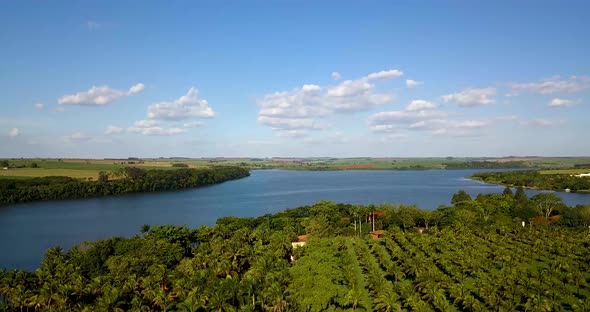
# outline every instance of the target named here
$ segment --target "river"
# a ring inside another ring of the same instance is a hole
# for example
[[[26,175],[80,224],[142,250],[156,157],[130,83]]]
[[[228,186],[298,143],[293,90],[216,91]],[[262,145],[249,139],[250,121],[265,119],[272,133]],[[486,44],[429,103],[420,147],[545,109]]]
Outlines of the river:
[[[142,224],[159,225],[164,224],[187,225],[191,227],[214,224],[216,219],[223,216],[251,217],[279,211],[284,209],[311,204],[323,199],[344,203],[362,204],[391,202],[395,203],[414,204],[422,208],[434,209],[440,205],[450,204],[451,196],[461,188],[473,196],[479,193],[502,193],[503,187],[465,179],[465,177],[484,170],[375,171],[304,171],[256,170],[249,177],[212,186],[173,192],[157,193],[143,193],[112,197],[76,200],[25,203],[0,208],[0,268],[33,270],[38,266],[47,248],[57,246],[67,249],[83,241],[90,241],[116,236],[131,236],[138,233]],[[559,193],[567,205],[590,204],[590,194]],[[529,197],[539,192],[527,190]]]

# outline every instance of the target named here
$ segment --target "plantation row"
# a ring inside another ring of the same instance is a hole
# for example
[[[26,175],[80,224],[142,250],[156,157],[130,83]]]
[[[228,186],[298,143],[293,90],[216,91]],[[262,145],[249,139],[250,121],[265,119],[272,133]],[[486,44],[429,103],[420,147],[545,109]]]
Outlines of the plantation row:
[[[66,252],[58,248],[50,248],[36,272],[0,270],[0,311],[401,311],[590,311],[590,233],[587,226],[590,206],[558,207],[560,222],[535,222],[529,219],[523,228],[521,221],[526,214],[536,212],[540,201],[507,193],[480,195],[474,201],[460,191],[453,198],[454,206],[428,211],[409,206],[387,204],[367,207],[324,202],[254,218],[223,217],[214,226],[195,229],[172,226],[142,227],[141,234],[130,238],[115,238],[79,245]],[[385,230],[378,241],[369,234],[373,227]],[[305,234],[306,245],[296,249],[291,244]]]
[[[368,311],[395,311],[404,310],[427,311],[572,311],[590,311],[590,239],[587,233],[577,233],[554,229],[525,229],[510,233],[480,232],[461,229],[431,231],[427,234],[405,233],[396,230],[379,240],[355,238],[311,241],[301,252],[301,256],[295,264],[295,269],[311,255],[317,261],[316,253],[330,254],[330,247],[335,259],[322,259],[326,262],[339,263],[338,269],[328,270],[317,275],[332,278],[332,284],[342,287],[340,291],[332,290],[329,297],[315,299],[315,304],[303,305],[303,310],[344,309],[349,308]]]

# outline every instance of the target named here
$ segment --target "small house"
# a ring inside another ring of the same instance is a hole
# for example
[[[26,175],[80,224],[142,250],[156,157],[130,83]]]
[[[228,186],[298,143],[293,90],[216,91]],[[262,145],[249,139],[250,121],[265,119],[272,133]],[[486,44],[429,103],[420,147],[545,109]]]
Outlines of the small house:
[[[297,242],[292,242],[292,247],[295,248],[304,246],[308,238],[308,235],[300,235],[296,238],[298,238]]]
[[[373,231],[369,233],[371,234],[373,239],[378,240],[385,234],[385,231],[383,230],[375,230],[377,231]]]

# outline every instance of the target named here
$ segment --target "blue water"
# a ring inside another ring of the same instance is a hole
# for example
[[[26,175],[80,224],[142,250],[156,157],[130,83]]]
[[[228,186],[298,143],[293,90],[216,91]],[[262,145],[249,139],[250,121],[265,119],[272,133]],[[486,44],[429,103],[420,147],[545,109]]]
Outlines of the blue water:
[[[213,186],[176,192],[136,194],[106,198],[28,203],[0,208],[0,268],[15,269],[33,269],[38,267],[46,249],[53,246],[60,246],[66,249],[82,242],[117,236],[131,236],[138,233],[142,224],[173,224],[194,227],[214,224],[216,219],[223,216],[258,216],[290,208],[311,204],[322,199],[345,203],[362,204],[391,202],[395,203],[414,204],[422,208],[433,209],[442,204],[450,204],[451,196],[461,188],[473,196],[479,193],[501,193],[504,187],[468,180],[464,177],[483,170],[378,171],[298,171],[264,170],[253,171],[250,177]],[[567,205],[590,204],[590,194],[559,193]],[[529,197],[539,192],[527,191]]]

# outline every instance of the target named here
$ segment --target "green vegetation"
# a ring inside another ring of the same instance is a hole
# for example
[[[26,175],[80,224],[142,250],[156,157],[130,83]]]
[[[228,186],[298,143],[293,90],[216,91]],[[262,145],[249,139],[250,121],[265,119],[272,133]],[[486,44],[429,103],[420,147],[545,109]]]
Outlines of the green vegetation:
[[[0,271],[0,300],[7,311],[397,311],[405,310],[424,311],[542,311],[563,310],[586,311],[590,308],[590,238],[587,227],[590,223],[590,206],[566,207],[557,196],[537,196],[529,199],[520,188],[515,195],[481,194],[473,200],[462,191],[453,196],[453,206],[426,211],[413,206],[382,205],[360,206],[323,202],[256,218],[225,217],[218,220],[215,226],[196,229],[171,226],[142,227],[141,234],[131,238],[114,238],[80,245],[66,252],[58,248],[50,248],[36,272]],[[297,234],[307,234],[307,244],[294,249],[290,243],[297,240]],[[368,235],[373,228],[380,230],[380,239],[374,239]]]
[[[98,170],[71,169],[58,169],[36,168],[12,168],[12,169],[4,171],[0,173],[0,179],[11,179],[16,177],[25,178],[45,177],[54,176],[63,176],[75,178],[80,179],[89,179],[96,180],[98,177]]]
[[[441,169],[497,169],[510,168],[581,169],[590,163],[590,157],[569,157],[553,158],[531,157],[481,158],[457,158],[453,157],[439,158],[373,158],[369,157],[349,158],[324,158],[202,158],[198,159],[184,158],[169,158],[141,159],[137,158],[119,159],[10,159],[0,160],[5,168],[10,166],[10,170],[0,171],[0,179],[6,176],[41,177],[55,174],[80,178],[91,178],[96,179],[99,171],[111,172],[130,166],[146,169],[152,169],[173,170],[179,168],[208,168],[216,166],[237,166],[252,169],[316,170],[418,170]],[[62,172],[48,171],[49,169],[62,170]]]
[[[136,192],[153,192],[175,190],[214,184],[249,176],[249,172],[246,168],[223,166],[219,166],[209,169],[190,169],[186,168],[174,170],[148,170],[132,167],[125,167],[113,174],[115,179],[109,181],[109,174],[103,171],[99,172],[97,181],[88,181],[62,176],[43,177],[27,179],[18,178],[14,179],[0,179],[0,205],[29,201],[44,200],[71,199],[124,194]]]
[[[512,186],[522,186],[528,188],[547,190],[555,190],[562,191],[568,189],[574,192],[579,191],[590,191],[590,177],[579,177],[568,174],[563,174],[558,171],[554,174],[549,174],[548,171],[506,171],[504,172],[491,172],[477,173],[470,177],[470,178],[488,183],[498,184]]]

